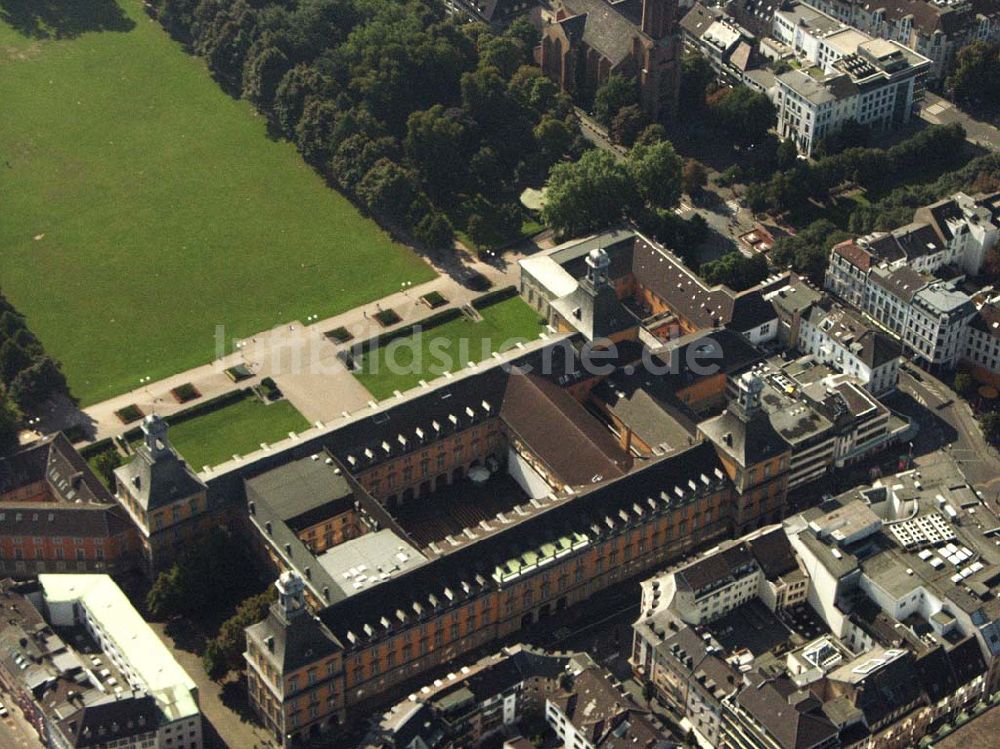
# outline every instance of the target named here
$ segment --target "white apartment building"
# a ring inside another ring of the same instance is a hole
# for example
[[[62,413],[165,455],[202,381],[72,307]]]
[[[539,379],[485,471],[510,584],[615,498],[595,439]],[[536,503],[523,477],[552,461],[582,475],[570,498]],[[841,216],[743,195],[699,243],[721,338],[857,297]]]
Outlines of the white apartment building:
[[[909,121],[914,103],[922,92],[921,79],[930,66],[930,61],[895,42],[871,38],[806,5],[796,3],[775,13],[772,32],[777,39],[788,46],[807,69],[792,70],[777,77],[778,134],[784,138],[792,138],[802,154],[809,156],[822,139],[839,131],[846,122],[853,120],[876,131],[886,131]]]
[[[1000,297],[995,297],[981,305],[976,316],[968,327],[964,358],[973,366],[973,370],[978,379],[1000,384],[1000,322]]]
[[[1000,42],[1000,2],[989,0],[978,2],[971,0],[889,0],[879,3],[869,3],[864,0],[810,0],[810,5],[844,23],[873,37],[894,41],[931,60],[930,76],[937,81],[942,80],[952,68],[955,55],[959,49],[975,41]]]
[[[801,318],[797,347],[802,353],[811,355],[818,361],[859,380],[869,392],[878,395],[892,391],[896,387],[901,359],[901,348],[893,339],[866,322],[862,316],[840,305],[826,301],[815,305]]]
[[[200,749],[203,745],[202,729],[197,686],[133,607],[119,587],[106,575],[80,575],[48,574],[39,576],[44,603],[52,625],[66,627],[82,625],[128,684],[105,685],[105,689],[118,689],[117,695],[133,690],[152,696],[161,716],[156,732],[155,749]]]

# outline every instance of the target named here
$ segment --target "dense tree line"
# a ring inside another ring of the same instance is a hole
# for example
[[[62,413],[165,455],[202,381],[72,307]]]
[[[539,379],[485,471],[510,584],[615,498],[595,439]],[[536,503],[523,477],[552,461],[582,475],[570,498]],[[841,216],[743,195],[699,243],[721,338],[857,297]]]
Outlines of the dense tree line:
[[[197,543],[187,546],[172,565],[158,575],[147,595],[146,602],[150,616],[157,619],[167,619],[179,616],[210,620],[259,590],[252,572],[253,564],[245,544],[222,530],[216,530]]]
[[[911,221],[914,210],[959,191],[968,191],[972,193],[991,192],[1000,189],[1000,154],[990,153],[973,159],[959,169],[944,173],[933,182],[921,184],[903,185],[894,189],[872,205],[856,207],[851,214],[848,229],[858,235],[878,231],[888,231]]]
[[[723,284],[736,291],[742,291],[758,284],[768,275],[768,264],[767,257],[762,254],[756,254],[750,258],[737,251],[732,251],[714,261],[710,261],[702,264],[698,271],[703,280],[710,285]]]
[[[971,105],[975,108],[985,107],[992,108],[1000,106],[1000,45],[978,41],[961,49],[956,56],[955,67],[946,82],[946,87],[951,93],[953,98],[960,103]]]
[[[304,159],[368,211],[432,249],[451,246],[454,219],[472,235],[507,234],[520,229],[519,189],[528,183],[542,181],[551,166],[579,146],[579,133],[568,98],[530,62],[538,34],[527,21],[517,21],[499,36],[482,24],[464,24],[446,14],[442,3],[426,0],[387,3],[376,0],[152,0],[157,16],[169,32],[206,60],[215,79],[232,95],[245,97],[267,116],[276,131],[296,144]]]
[[[943,169],[955,163],[963,154],[965,133],[959,124],[944,126],[931,126],[908,139],[887,149],[875,148],[850,148],[838,154],[824,157],[812,162],[797,162],[792,168],[776,172],[769,180],[749,185],[746,194],[747,203],[753,211],[767,210],[778,213],[792,209],[810,199],[825,201],[833,189],[848,181],[869,190],[882,190],[907,179],[917,172]]]
[[[217,636],[206,643],[203,659],[203,664],[207,673],[213,678],[219,678],[225,675],[228,671],[241,669],[244,664],[243,655],[246,644],[246,628],[263,620],[266,616],[271,603],[275,601],[277,596],[276,588],[272,586],[263,592],[243,600],[236,608],[235,613],[221,624]]]
[[[22,415],[36,413],[40,407],[54,395],[68,393],[66,380],[57,362],[46,354],[38,338],[29,330],[25,319],[0,292],[0,455],[8,453],[16,448]]]
[[[628,220],[641,221],[645,213],[669,209],[676,205],[681,195],[683,162],[669,141],[660,140],[652,143],[638,143],[631,148],[626,159],[620,159],[610,151],[598,149],[586,151],[578,161],[558,164],[552,169],[547,185],[543,215],[547,224],[561,235],[572,235],[601,230]]]
[[[827,219],[817,220],[794,236],[778,238],[770,254],[772,262],[779,267],[791,267],[818,283],[822,283],[831,247],[849,237],[867,234],[873,231],[888,231],[912,222],[914,210],[961,191],[967,191],[973,194],[1000,190],[1000,154],[990,153],[972,160],[959,169],[943,174],[935,182],[900,186],[890,192],[880,200],[868,205],[858,205],[852,211],[847,223],[848,232],[840,229]],[[1000,282],[1000,253],[994,252],[987,256],[983,273]]]
[[[822,286],[831,248],[840,242],[849,239],[852,235],[839,229],[827,219],[818,219],[793,236],[781,237],[777,239],[770,253],[771,260],[779,268],[790,267],[809,278],[817,285]]]

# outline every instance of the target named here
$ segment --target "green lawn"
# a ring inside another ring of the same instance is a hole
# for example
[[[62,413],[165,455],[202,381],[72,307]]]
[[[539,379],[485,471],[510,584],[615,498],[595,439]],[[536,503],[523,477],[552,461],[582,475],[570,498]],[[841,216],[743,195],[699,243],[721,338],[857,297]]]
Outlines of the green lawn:
[[[311,425],[287,400],[266,405],[254,396],[243,400],[206,414],[172,425],[169,430],[170,441],[177,450],[188,462],[194,470],[199,471],[206,465],[214,466],[230,460],[233,454],[245,455],[260,449],[260,443],[274,443],[287,438],[290,431],[301,432]]]
[[[495,351],[502,352],[514,347],[518,341],[528,342],[537,338],[543,327],[537,313],[517,296],[491,305],[481,310],[483,321],[473,322],[464,316],[423,331],[419,335],[397,339],[365,355],[358,362],[362,370],[354,374],[376,399],[383,399],[391,396],[396,389],[403,391],[418,385],[421,379],[430,381],[447,371],[455,372],[473,362],[483,361]]]
[[[0,1],[0,285],[51,353],[62,362],[75,395],[86,405],[129,390],[144,375],[157,379],[212,360],[217,325],[223,325],[227,341],[313,314],[332,315],[397,290],[403,281],[423,282],[434,275],[428,266],[359,213],[304,164],[291,144],[268,140],[264,121],[246,103],[228,98],[211,79],[201,61],[186,54],[142,10],[140,0],[121,0],[118,19],[115,0],[49,0],[45,3]],[[56,16],[53,7],[64,12],[57,28],[32,29],[35,12]]]

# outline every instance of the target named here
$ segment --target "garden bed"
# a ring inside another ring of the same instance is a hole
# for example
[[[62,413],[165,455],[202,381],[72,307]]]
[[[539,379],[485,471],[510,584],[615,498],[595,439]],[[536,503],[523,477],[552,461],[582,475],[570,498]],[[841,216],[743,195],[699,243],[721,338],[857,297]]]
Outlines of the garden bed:
[[[384,310],[381,310],[374,315],[374,319],[383,327],[388,327],[399,323],[402,319],[398,313],[391,309]]]
[[[124,424],[129,424],[142,419],[145,415],[140,407],[134,404],[129,405],[116,411],[115,416]]]
[[[244,363],[225,369],[225,374],[234,382],[239,382],[254,377],[252,372]]]
[[[421,296],[420,300],[431,309],[436,309],[448,303],[448,299],[438,291],[432,291]]]
[[[200,392],[192,383],[186,383],[172,389],[170,393],[176,402],[183,404],[202,396]]]
[[[346,327],[342,326],[326,332],[324,335],[328,340],[338,344],[346,343],[354,338],[353,334],[348,331]]]

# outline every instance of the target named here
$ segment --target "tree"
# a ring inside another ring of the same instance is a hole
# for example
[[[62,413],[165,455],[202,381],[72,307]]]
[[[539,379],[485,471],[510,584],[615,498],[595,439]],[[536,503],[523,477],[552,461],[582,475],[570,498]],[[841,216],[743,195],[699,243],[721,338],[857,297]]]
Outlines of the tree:
[[[114,470],[123,464],[123,459],[117,449],[110,448],[99,453],[93,458],[94,468],[107,486],[114,487],[115,481]]]
[[[195,616],[209,620],[253,591],[247,589],[254,584],[253,577],[247,574],[247,570],[252,568],[252,562],[243,543],[221,530],[215,530],[196,543],[187,545],[172,565],[158,575],[147,595],[146,605],[151,617],[165,619],[177,616]]]
[[[946,81],[946,86],[952,93],[954,99],[963,103],[980,103],[992,106],[1000,104],[1000,46],[988,44],[981,40],[962,48],[957,54],[953,71]]]
[[[753,91],[745,86],[737,86],[729,91],[714,105],[713,110],[724,130],[739,144],[746,146],[762,141],[776,122],[776,110],[773,104],[765,94]]]
[[[654,123],[647,126],[640,134],[633,145],[651,145],[667,139],[667,134],[665,128],[660,123]]]
[[[311,98],[320,99],[326,98],[332,88],[330,80],[310,65],[299,64],[286,72],[279,83],[274,96],[273,110],[276,121],[286,137],[293,138],[307,100]]]
[[[574,130],[563,120],[557,119],[546,114],[535,127],[533,133],[543,163],[546,169],[560,159],[571,147],[574,136]]]
[[[704,110],[708,86],[715,80],[715,75],[708,60],[700,54],[694,53],[685,56],[682,61],[681,79],[678,97],[678,109],[682,116],[696,115]]]
[[[12,454],[19,446],[20,419],[16,409],[7,397],[0,393],[0,457]]]
[[[639,103],[639,89],[636,80],[612,73],[608,78],[605,83],[598,88],[595,95],[594,104],[595,118],[606,127],[610,127],[611,123],[620,110],[625,107]]]
[[[984,412],[980,417],[980,425],[986,440],[993,444],[1000,443],[1000,413],[993,411]]]
[[[357,195],[373,213],[380,214],[399,222],[406,222],[410,208],[420,191],[413,173],[385,157],[377,161],[357,186]]]
[[[17,404],[23,412],[31,412],[35,411],[45,404],[49,399],[56,395],[68,393],[68,387],[64,375],[56,361],[47,355],[39,358],[15,377],[9,388],[9,395]]]
[[[505,35],[489,40],[482,48],[480,54],[480,66],[488,66],[497,69],[503,78],[509,79],[521,66],[530,63],[530,48],[526,48],[519,39]]]
[[[956,392],[963,397],[967,398],[974,394],[976,390],[976,383],[972,376],[964,372],[959,372],[955,374],[953,386]]]
[[[252,45],[245,60],[242,78],[242,95],[263,112],[271,111],[277,88],[288,71],[290,64],[285,54],[277,45],[273,34],[265,32]]]
[[[334,148],[333,132],[336,125],[338,110],[334,102],[324,98],[310,98],[304,106],[301,118],[296,126],[296,142],[299,150],[305,160],[315,166],[319,166],[328,162]]]
[[[424,185],[431,197],[441,197],[453,188],[467,167],[463,144],[466,134],[465,126],[451,113],[440,104],[429,109],[412,113],[407,121],[407,133],[403,145],[407,159],[421,176]]]
[[[723,284],[738,292],[756,285],[768,275],[768,267],[766,257],[760,254],[748,257],[737,251],[733,251],[716,260],[705,263],[699,268],[699,274],[709,285]]]
[[[813,282],[822,285],[830,250],[834,245],[850,237],[850,235],[837,229],[829,220],[821,219],[812,223],[795,236],[781,237],[775,243],[770,253],[772,261],[777,267],[790,266],[798,272],[808,276]]]
[[[622,220],[626,207],[634,205],[636,192],[633,180],[624,165],[618,162],[612,154],[604,150],[595,149],[587,151],[576,163],[559,163],[552,168],[547,184],[545,205],[542,210],[545,223],[561,234],[575,234],[602,229]]]
[[[18,374],[29,367],[32,362],[30,355],[12,339],[7,339],[0,348],[0,380],[9,385],[14,381]]]
[[[633,146],[628,157],[628,168],[641,197],[648,203],[656,207],[671,208],[677,204],[681,194],[683,162],[669,141],[663,141],[647,146]]]
[[[693,198],[701,195],[704,188],[708,183],[708,177],[707,172],[702,164],[696,160],[692,159],[688,159],[684,166],[682,178],[684,192]]]
[[[648,124],[647,117],[639,105],[633,104],[621,108],[613,118],[609,130],[609,138],[614,143],[631,147]]]
[[[272,602],[276,599],[276,589],[272,586],[265,591],[247,598],[238,604],[233,615],[223,622],[216,637],[207,642],[203,660],[206,670],[212,678],[219,678],[229,671],[239,669],[243,664],[242,654],[246,643],[246,628],[264,619]]]
[[[442,250],[451,249],[454,245],[454,230],[450,221],[443,213],[435,211],[424,216],[417,224],[414,229],[414,236],[426,248],[432,250]]]
[[[398,156],[398,145],[394,138],[388,137],[381,137],[373,139],[365,133],[357,133],[342,140],[330,162],[330,171],[333,178],[346,192],[354,193],[358,185],[371,168],[383,157],[394,161]]]

